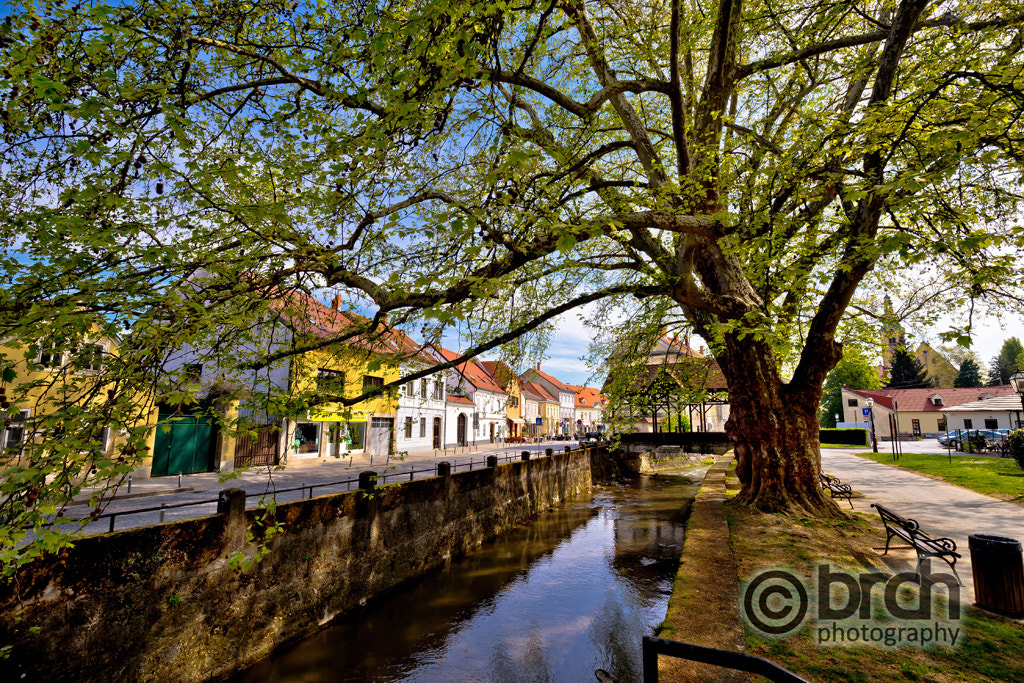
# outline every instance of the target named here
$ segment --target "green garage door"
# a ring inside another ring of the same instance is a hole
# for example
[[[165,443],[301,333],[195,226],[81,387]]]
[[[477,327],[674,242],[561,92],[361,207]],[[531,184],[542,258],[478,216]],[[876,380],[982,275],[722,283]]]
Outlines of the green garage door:
[[[151,476],[159,476],[214,471],[215,427],[209,418],[201,416],[161,414],[157,425]]]

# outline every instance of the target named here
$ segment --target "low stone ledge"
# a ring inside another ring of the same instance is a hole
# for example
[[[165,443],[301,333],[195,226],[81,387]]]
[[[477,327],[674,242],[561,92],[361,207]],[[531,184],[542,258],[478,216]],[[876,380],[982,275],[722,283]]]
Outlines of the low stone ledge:
[[[737,566],[730,544],[730,533],[725,505],[726,471],[733,460],[732,453],[719,457],[709,470],[691,509],[680,563],[665,619],[658,635],[664,638],[740,652],[745,649],[744,625],[739,614],[739,586]],[[744,682],[750,679],[743,673],[668,657],[659,657],[659,680],[671,683],[694,683],[708,681]]]

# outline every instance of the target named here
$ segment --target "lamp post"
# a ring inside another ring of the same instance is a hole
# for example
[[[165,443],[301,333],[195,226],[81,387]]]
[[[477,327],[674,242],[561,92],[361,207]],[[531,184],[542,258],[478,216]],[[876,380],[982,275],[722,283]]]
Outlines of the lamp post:
[[[878,452],[873,413],[874,400],[870,397],[868,397],[864,400],[869,412],[872,445],[874,454]]]
[[[1022,409],[1024,409],[1024,371],[1018,370],[1009,379],[1010,382],[1014,391],[1021,399]],[[1018,420],[1017,428],[1021,428],[1020,420]]]

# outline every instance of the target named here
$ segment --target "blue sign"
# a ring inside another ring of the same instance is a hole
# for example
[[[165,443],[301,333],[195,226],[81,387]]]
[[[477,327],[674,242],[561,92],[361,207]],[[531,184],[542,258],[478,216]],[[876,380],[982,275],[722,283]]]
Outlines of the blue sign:
[[[543,424],[543,418],[539,417],[537,418],[536,419],[536,425],[540,426],[541,425]]]
[[[862,409],[862,415],[865,416],[869,416],[870,414],[870,408],[865,407],[863,408]]]

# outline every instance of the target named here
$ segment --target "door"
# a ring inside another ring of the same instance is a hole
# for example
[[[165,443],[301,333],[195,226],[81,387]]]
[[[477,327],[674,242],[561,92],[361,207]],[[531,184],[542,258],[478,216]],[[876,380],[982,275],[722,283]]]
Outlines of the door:
[[[489,439],[492,444],[495,440],[495,425],[492,421],[489,426]]]
[[[192,415],[160,414],[156,431],[151,476],[160,476],[213,471],[216,439],[214,424],[208,417]]]
[[[392,436],[394,424],[394,418],[372,417],[370,422],[369,433],[367,439],[367,451],[369,455],[388,455],[391,451]]]
[[[437,450],[442,447],[442,421],[440,417],[434,417],[433,420],[432,447]]]
[[[466,415],[463,413],[459,413],[457,420],[457,445],[461,446],[465,446],[467,442],[466,440],[467,422]]]
[[[264,465],[278,465],[278,444],[280,431],[278,425],[273,423],[267,423],[254,428],[254,433],[247,433],[237,438],[235,449],[235,467],[239,468],[244,467]]]

